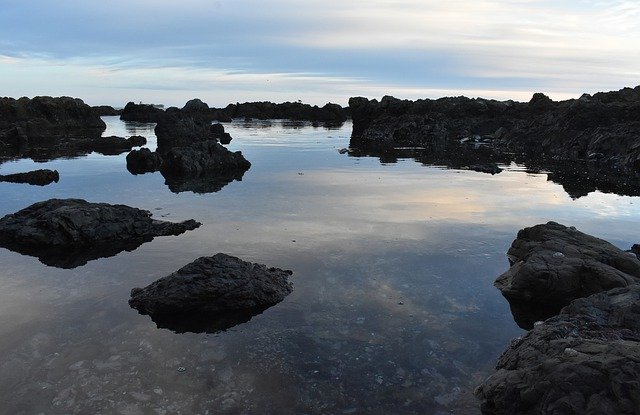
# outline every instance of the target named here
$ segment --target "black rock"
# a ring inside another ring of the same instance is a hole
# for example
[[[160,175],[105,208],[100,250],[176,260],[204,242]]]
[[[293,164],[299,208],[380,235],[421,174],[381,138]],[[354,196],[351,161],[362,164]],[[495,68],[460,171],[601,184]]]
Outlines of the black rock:
[[[628,287],[614,289],[585,298],[575,300],[557,316],[537,325],[523,337],[516,339],[500,357],[496,366],[497,372],[491,376],[475,391],[481,402],[482,414],[636,414],[640,413],[640,327],[640,285],[632,285]]]
[[[13,214],[7,215],[0,220],[0,246],[20,253],[38,257],[44,264],[65,268],[71,268],[86,264],[87,261],[98,258],[112,256],[124,250],[133,250],[143,243],[150,241],[156,236],[177,235],[199,227],[201,223],[191,220],[175,223],[151,219],[151,212],[122,205],[111,205],[103,203],[92,203],[79,199],[51,199],[46,201],[36,203]]]
[[[34,185],[44,186],[59,181],[59,174],[57,170],[41,169],[34,171],[4,175],[0,175],[0,182],[24,183]]]
[[[235,172],[244,173],[252,164],[243,157],[241,152],[231,152],[221,145],[216,141],[208,141],[198,142],[189,146],[173,148],[163,156],[162,172],[165,177],[197,177],[209,173],[233,174]]]
[[[495,285],[510,303],[516,322],[525,329],[530,329],[535,321],[544,320],[556,314],[573,300],[617,287],[623,287],[640,282],[640,262],[635,256],[623,251],[603,240],[553,222],[549,222],[520,230],[507,254],[511,265],[510,269],[496,279]]]
[[[162,163],[162,157],[156,152],[152,152],[147,148],[142,148],[138,150],[133,150],[126,156],[127,170],[133,174],[141,174],[158,171]]]
[[[164,117],[165,111],[150,104],[136,104],[132,102],[128,102],[122,111],[120,117],[121,120],[126,121],[134,121],[148,123],[157,122]]]
[[[246,262],[229,255],[219,253],[211,257],[202,257],[171,274],[158,280],[144,288],[134,288],[131,292],[130,306],[136,309],[142,314],[149,314],[159,327],[167,327],[177,332],[192,331],[200,331],[215,332],[249,320],[254,315],[259,313],[283,300],[293,290],[288,278],[293,272],[275,268],[268,268],[264,265]]]
[[[270,102],[248,102],[244,103],[231,104],[222,110],[231,118],[259,119],[263,120],[272,119],[282,119],[306,121],[328,123],[333,125],[343,123],[348,118],[348,111],[337,104],[328,103],[322,107],[313,106],[299,102],[287,102],[278,104]]]
[[[92,108],[95,114],[99,116],[117,116],[121,114],[123,110],[119,110],[115,109],[111,106],[106,105],[103,105],[99,106],[93,106]]]

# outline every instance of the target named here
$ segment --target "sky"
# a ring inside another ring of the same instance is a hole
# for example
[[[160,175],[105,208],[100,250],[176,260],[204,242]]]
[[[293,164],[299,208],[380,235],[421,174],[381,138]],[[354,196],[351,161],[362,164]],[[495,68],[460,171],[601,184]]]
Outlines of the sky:
[[[555,99],[577,98],[583,93],[614,90],[640,83],[640,1],[452,0],[113,0],[106,2],[81,0],[2,0],[0,7],[0,96],[64,95],[78,97],[92,105],[104,104],[122,107],[129,100],[180,106],[195,96],[216,107],[238,102],[266,100],[278,102],[299,100],[320,106],[329,101],[346,105],[350,96],[377,98],[387,95],[411,99],[461,95],[527,101],[534,92],[543,92]]]

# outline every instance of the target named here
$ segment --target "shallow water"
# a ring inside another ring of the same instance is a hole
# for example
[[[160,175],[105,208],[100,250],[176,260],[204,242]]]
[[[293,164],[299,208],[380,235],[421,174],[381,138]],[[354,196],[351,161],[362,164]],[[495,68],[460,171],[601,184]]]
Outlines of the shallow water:
[[[0,216],[52,197],[78,197],[97,202],[121,203],[153,211],[155,217],[176,221],[194,218],[204,226],[177,237],[159,237],[137,249],[69,270],[47,267],[35,258],[0,249],[0,413],[120,413],[124,414],[257,413],[479,413],[472,391],[491,371],[497,357],[520,330],[513,321],[508,305],[491,283],[508,265],[505,253],[520,227],[554,220],[608,240],[625,250],[637,241],[640,198],[595,192],[574,201],[543,174],[530,174],[514,164],[498,175],[425,166],[408,159],[385,165],[375,158],[355,158],[337,151],[348,146],[351,124],[333,130],[274,121],[249,123],[237,122],[225,126],[234,138],[228,148],[242,151],[253,164],[241,181],[234,181],[215,193],[171,193],[159,173],[132,176],[125,168],[125,156],[96,155],[39,163],[23,160],[0,164],[0,174],[50,167],[60,171],[61,182],[45,187],[0,183]],[[160,328],[128,306],[129,291],[168,274],[200,256],[223,252],[251,261],[293,270],[294,292],[282,302],[241,325],[217,334],[179,334]],[[124,124],[115,117],[107,117],[107,135],[145,135],[155,149],[152,124]]]

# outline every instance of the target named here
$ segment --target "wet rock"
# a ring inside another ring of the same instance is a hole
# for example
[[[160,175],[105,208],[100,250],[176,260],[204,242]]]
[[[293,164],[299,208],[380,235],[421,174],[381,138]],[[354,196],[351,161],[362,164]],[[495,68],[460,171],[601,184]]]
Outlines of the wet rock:
[[[57,170],[41,169],[34,171],[4,175],[0,175],[0,182],[24,183],[34,185],[44,186],[59,181],[59,174]]]
[[[228,142],[232,139],[228,134],[224,132],[224,127],[220,124],[211,125],[211,120],[207,117],[202,117],[193,112],[188,112],[175,108],[168,108],[165,115],[158,123],[155,128],[155,133],[158,140],[158,152],[163,154],[175,147],[185,147],[200,142],[221,139]]]
[[[640,86],[606,93],[599,93],[587,100],[583,99],[555,102],[545,95],[537,92],[528,103],[504,102],[479,98],[454,97],[408,101],[386,96],[379,101],[359,97],[351,98],[349,104],[353,121],[353,131],[350,147],[370,152],[375,149],[379,152],[401,147],[421,147],[432,151],[452,151],[454,143],[490,145],[502,157],[514,162],[521,155],[525,162],[543,163],[545,169],[561,167],[565,163],[575,164],[579,160],[582,165],[579,169],[582,182],[590,182],[604,173],[606,187],[626,187],[630,181],[637,193],[640,181]],[[598,172],[597,176],[584,173],[588,170]]]
[[[149,211],[134,208],[123,205],[113,205],[102,203],[92,203],[79,199],[52,199],[36,203],[13,214],[7,215],[0,220],[0,246],[23,254],[37,256],[44,264],[65,268],[73,268],[96,258],[112,256],[124,250],[133,250],[143,243],[150,241],[156,236],[177,235],[199,227],[201,223],[191,220],[178,223],[174,223],[152,219]]]
[[[128,102],[122,111],[120,119],[124,121],[133,121],[149,123],[157,122],[164,117],[165,111],[150,104],[136,104],[132,102]]]
[[[276,268],[268,268],[264,265],[246,262],[229,255],[219,253],[211,257],[202,257],[171,274],[158,280],[144,288],[134,288],[131,292],[130,306],[136,309],[142,314],[149,314],[159,327],[167,327],[179,332],[190,331],[202,331],[213,332],[225,329],[249,320],[252,316],[281,301],[293,290],[288,278],[293,272]]]
[[[162,172],[165,177],[190,177],[195,178],[205,174],[218,173],[225,174],[244,173],[252,164],[244,158],[241,152],[231,152],[221,145],[215,140],[199,142],[185,147],[177,147],[173,148],[163,156]]]
[[[515,320],[522,328],[530,329],[535,321],[544,320],[556,314],[573,300],[617,287],[623,287],[640,282],[640,261],[632,256],[603,240],[583,233],[573,228],[567,227],[554,222],[549,222],[520,230],[507,254],[511,265],[510,269],[496,279],[495,285],[510,303]]]
[[[494,175],[499,173],[503,171],[502,167],[501,169],[497,164],[475,164],[469,166],[469,169],[475,171],[483,173],[486,173]]]
[[[147,148],[142,148],[138,150],[133,150],[126,156],[127,170],[133,174],[141,174],[158,171],[162,163],[162,157],[156,152],[152,152]]]
[[[483,414],[537,414],[546,413],[579,414],[635,414],[640,412],[640,385],[637,381],[640,377],[640,285],[631,285],[575,300],[562,310],[560,314],[535,327],[522,338],[516,339],[500,357],[496,366],[497,372],[488,378],[476,391]]]

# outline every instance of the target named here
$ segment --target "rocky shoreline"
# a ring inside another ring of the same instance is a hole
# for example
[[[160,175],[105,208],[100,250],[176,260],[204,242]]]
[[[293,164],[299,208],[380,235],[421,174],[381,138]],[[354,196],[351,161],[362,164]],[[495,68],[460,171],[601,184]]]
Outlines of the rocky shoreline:
[[[498,360],[495,372],[476,389],[483,414],[595,413],[600,414],[631,414],[640,411],[640,384],[636,381],[640,376],[640,261],[634,252],[621,250],[605,241],[553,222],[522,229],[507,254],[512,267],[497,279],[495,284],[509,302],[516,322],[529,331],[523,337],[515,339]]]

